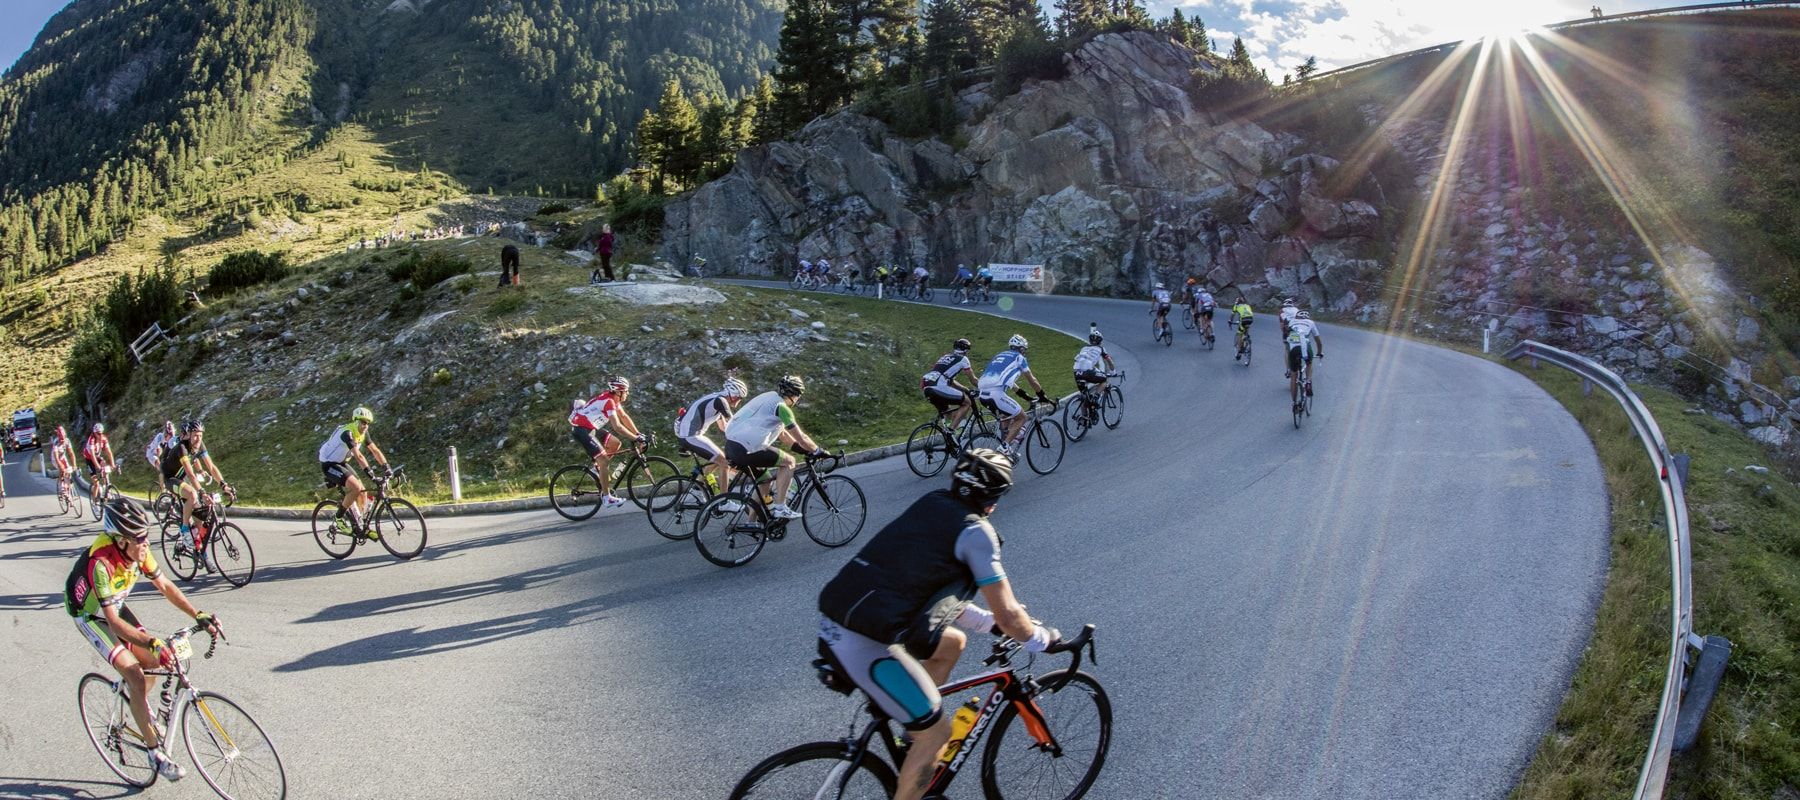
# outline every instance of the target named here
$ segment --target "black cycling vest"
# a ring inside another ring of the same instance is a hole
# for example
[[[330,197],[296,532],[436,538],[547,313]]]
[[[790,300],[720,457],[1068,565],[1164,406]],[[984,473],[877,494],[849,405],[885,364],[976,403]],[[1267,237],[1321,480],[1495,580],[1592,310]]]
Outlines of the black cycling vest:
[[[964,370],[955,368],[967,358],[967,354],[954,351],[946,354],[937,360],[930,371],[939,373],[946,380],[951,380]]]
[[[973,572],[954,553],[959,536],[971,525],[985,525],[984,518],[944,489],[927,493],[874,536],[819,594],[819,610],[828,618],[848,629],[882,643],[921,646],[931,643],[977,593]]]

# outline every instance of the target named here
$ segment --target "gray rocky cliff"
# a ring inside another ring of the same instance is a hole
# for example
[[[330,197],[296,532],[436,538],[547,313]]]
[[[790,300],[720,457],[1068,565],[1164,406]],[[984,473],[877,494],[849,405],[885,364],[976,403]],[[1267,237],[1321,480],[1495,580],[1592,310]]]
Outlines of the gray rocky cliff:
[[[1214,69],[1207,59],[1156,34],[1138,32],[1100,36],[1066,58],[1067,78],[1034,82],[994,104],[984,84],[964,92],[962,105],[979,115],[960,130],[961,150],[937,140],[904,140],[878,121],[846,111],[816,120],[789,139],[745,150],[729,173],[668,205],[663,254],[677,264],[699,255],[714,268],[745,274],[788,274],[798,258],[926,266],[944,278],[960,263],[1043,263],[1063,290],[1116,295],[1141,295],[1152,281],[1203,275],[1215,286],[1236,285],[1255,301],[1277,292],[1305,294],[1316,306],[1356,307],[1354,279],[1377,275],[1375,235],[1382,222],[1369,190],[1359,186],[1343,197],[1326,190],[1337,160],[1303,152],[1298,141],[1196,106],[1188,91],[1195,70]]]

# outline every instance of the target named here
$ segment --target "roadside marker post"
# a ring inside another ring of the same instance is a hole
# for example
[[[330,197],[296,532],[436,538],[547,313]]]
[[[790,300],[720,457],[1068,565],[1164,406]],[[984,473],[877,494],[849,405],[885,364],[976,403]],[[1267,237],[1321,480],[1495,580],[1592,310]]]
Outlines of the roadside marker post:
[[[452,446],[448,448],[448,470],[451,487],[451,496],[452,502],[462,502],[462,493],[460,479],[459,461],[456,447]]]

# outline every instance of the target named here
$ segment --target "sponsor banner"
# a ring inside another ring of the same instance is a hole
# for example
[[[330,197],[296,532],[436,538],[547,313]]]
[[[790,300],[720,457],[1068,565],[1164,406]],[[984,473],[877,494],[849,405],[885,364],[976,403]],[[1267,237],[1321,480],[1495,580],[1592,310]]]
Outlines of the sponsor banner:
[[[991,274],[995,282],[1012,282],[1041,283],[1044,278],[1044,265],[996,264],[988,264]]]

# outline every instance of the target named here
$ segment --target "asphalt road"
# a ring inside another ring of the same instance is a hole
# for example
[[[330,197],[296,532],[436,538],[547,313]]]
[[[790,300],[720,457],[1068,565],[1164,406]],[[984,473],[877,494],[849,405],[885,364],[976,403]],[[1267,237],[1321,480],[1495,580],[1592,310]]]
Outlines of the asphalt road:
[[[1512,371],[1464,355],[1355,330],[1327,327],[1314,416],[1301,431],[1292,428],[1271,318],[1258,321],[1260,358],[1247,370],[1180,329],[1174,348],[1151,345],[1143,303],[1023,296],[1006,314],[1080,333],[1097,319],[1128,374],[1125,425],[1072,445],[1058,473],[1025,476],[995,516],[1016,590],[1036,615],[1064,629],[1098,625],[1100,676],[1116,709],[1111,757],[1090,798],[1502,798],[1545,733],[1589,635],[1607,564],[1607,502],[1596,456],[1580,427],[1552,398]],[[214,577],[187,586],[197,605],[220,615],[233,642],[195,676],[250,709],[282,748],[294,798],[721,798],[754,762],[786,746],[843,732],[857,705],[818,687],[810,672],[816,591],[856,549],[825,550],[801,535],[771,544],[751,566],[725,571],[703,561],[690,543],[661,540],[639,515],[613,511],[579,524],[545,512],[434,520],[426,556],[400,564],[375,547],[332,563],[297,524],[245,519],[260,561],[255,583],[234,591]],[[74,699],[76,679],[101,665],[60,609],[62,580],[93,526],[55,515],[55,501],[14,455],[4,477],[11,496],[0,514],[0,601],[7,665],[0,678],[0,798],[112,797],[122,795],[83,736]],[[869,494],[869,534],[939,480],[919,480],[893,459],[849,469]],[[182,622],[167,604],[143,595],[132,607],[155,630]],[[148,797],[211,797],[197,777]],[[808,417],[801,423],[829,440],[843,421]],[[980,796],[972,770],[951,797]]]

